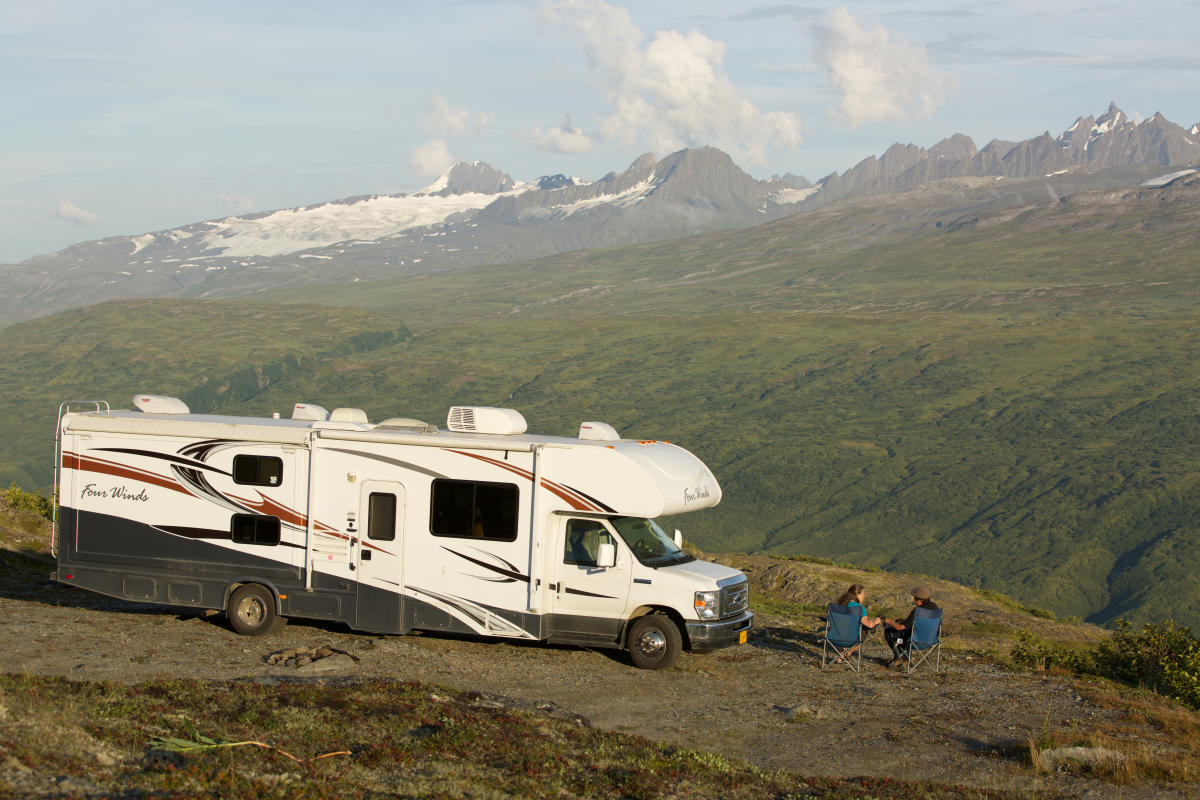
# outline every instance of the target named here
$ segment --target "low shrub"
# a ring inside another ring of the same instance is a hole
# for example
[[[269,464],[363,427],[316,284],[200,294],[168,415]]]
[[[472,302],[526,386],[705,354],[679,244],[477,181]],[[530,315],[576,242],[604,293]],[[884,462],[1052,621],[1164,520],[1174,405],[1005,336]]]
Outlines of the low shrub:
[[[1193,709],[1200,710],[1200,644],[1187,627],[1178,626],[1172,619],[1157,623],[1147,623],[1139,630],[1121,619],[1113,636],[1090,650],[1073,650],[1054,643],[1041,640],[1028,631],[1022,632],[1010,656],[1018,664],[1035,669],[1063,668],[1082,674],[1096,675],[1153,691],[1176,699]]]
[[[51,519],[53,515],[53,504],[51,499],[41,494],[40,490],[30,493],[19,488],[14,481],[8,489],[0,493],[4,506],[17,510],[33,512],[47,519]]]

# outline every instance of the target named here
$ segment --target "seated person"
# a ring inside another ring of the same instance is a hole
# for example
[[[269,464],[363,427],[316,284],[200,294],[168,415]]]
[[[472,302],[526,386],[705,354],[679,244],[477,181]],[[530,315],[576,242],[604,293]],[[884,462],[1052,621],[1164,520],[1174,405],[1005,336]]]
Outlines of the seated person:
[[[865,606],[865,587],[860,584],[853,584],[837,599],[836,604],[846,606],[852,609],[858,609],[860,613],[861,629],[860,642],[866,638],[873,629],[883,623],[880,617],[868,618]],[[848,651],[847,655],[851,654],[858,648],[857,644]]]
[[[897,621],[890,619],[884,619],[885,626],[884,631],[885,640],[891,648],[893,653],[893,658],[889,666],[897,664],[905,657],[901,649],[908,636],[913,624],[914,610],[902,621]],[[926,587],[917,587],[910,591],[913,598],[914,608],[921,607],[936,611],[939,607],[931,598],[931,590]]]

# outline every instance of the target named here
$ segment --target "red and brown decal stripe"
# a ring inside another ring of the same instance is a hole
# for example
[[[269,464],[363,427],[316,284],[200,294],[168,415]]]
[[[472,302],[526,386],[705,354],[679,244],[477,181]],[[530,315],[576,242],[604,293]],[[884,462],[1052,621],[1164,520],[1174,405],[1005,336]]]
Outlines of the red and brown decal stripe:
[[[108,475],[134,480],[158,486],[190,496],[190,492],[173,479],[125,465],[88,456],[83,456],[64,450],[62,457],[62,468]]]
[[[298,511],[287,507],[272,499],[258,493],[258,501],[230,495],[230,499],[242,506],[260,513],[277,517],[282,521],[297,528],[305,528],[307,524],[307,517]],[[318,521],[314,521],[314,531],[348,540],[352,537]],[[395,555],[389,551],[363,540],[362,545],[388,555]]]
[[[601,512],[606,511],[599,504],[581,493],[566,486],[541,478],[541,486],[565,501],[573,508],[580,511]],[[457,450],[449,450],[455,453],[482,461],[506,470],[532,482],[533,476],[530,471],[500,460],[473,453]]]

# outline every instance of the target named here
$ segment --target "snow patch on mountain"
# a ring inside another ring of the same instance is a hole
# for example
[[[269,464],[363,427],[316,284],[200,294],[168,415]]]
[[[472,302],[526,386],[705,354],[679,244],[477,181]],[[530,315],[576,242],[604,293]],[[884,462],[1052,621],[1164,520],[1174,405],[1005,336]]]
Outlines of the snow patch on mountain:
[[[134,248],[129,254],[129,256],[133,256],[153,242],[155,238],[153,234],[146,234],[130,238]]]
[[[329,203],[313,207],[279,210],[266,215],[252,218],[233,217],[210,223],[211,230],[200,235],[200,243],[206,254],[226,257],[277,256],[354,240],[375,240],[414,228],[443,223],[453,214],[480,209],[494,201],[498,195],[477,192],[443,196],[426,194],[372,197],[350,203]]]
[[[1156,188],[1163,187],[1177,179],[1197,172],[1197,169],[1186,169],[1179,171],[1170,173],[1151,179],[1146,180],[1140,183],[1141,187]]]
[[[796,203],[802,202],[812,195],[819,191],[821,187],[816,186],[802,189],[789,188],[776,192],[769,198],[771,202],[780,205]]]
[[[608,194],[602,194],[566,203],[531,208],[523,211],[521,217],[526,220],[539,220],[560,219],[587,211],[600,206],[608,205],[620,208],[627,208],[638,204],[657,187],[656,177],[653,171],[649,176],[624,191]]]

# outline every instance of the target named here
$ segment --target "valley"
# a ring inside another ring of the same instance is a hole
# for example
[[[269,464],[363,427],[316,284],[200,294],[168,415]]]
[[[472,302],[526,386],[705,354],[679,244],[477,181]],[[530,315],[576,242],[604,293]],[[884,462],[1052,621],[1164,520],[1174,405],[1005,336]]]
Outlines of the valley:
[[[129,300],[15,325],[0,332],[4,414],[15,423],[0,447],[3,478],[33,487],[49,484],[49,435],[62,398],[101,397],[121,407],[135,390],[183,396],[195,410],[285,415],[297,401],[364,407],[372,420],[403,414],[439,424],[452,403],[518,407],[535,430],[573,436],[583,419],[607,420],[626,436],[675,440],[707,460],[725,489],[725,501],[711,513],[672,521],[704,549],[822,556],[865,566],[926,573],[1012,594],[1023,602],[1098,623],[1174,619],[1200,623],[1200,593],[1191,577],[1197,552],[1197,315],[1200,185],[1185,179],[1169,187],[1082,191],[1057,200],[1015,192],[998,197],[976,179],[951,181],[901,195],[853,199],[754,228],[631,247],[569,253],[519,264],[422,275],[390,281],[260,293],[242,301]]]

